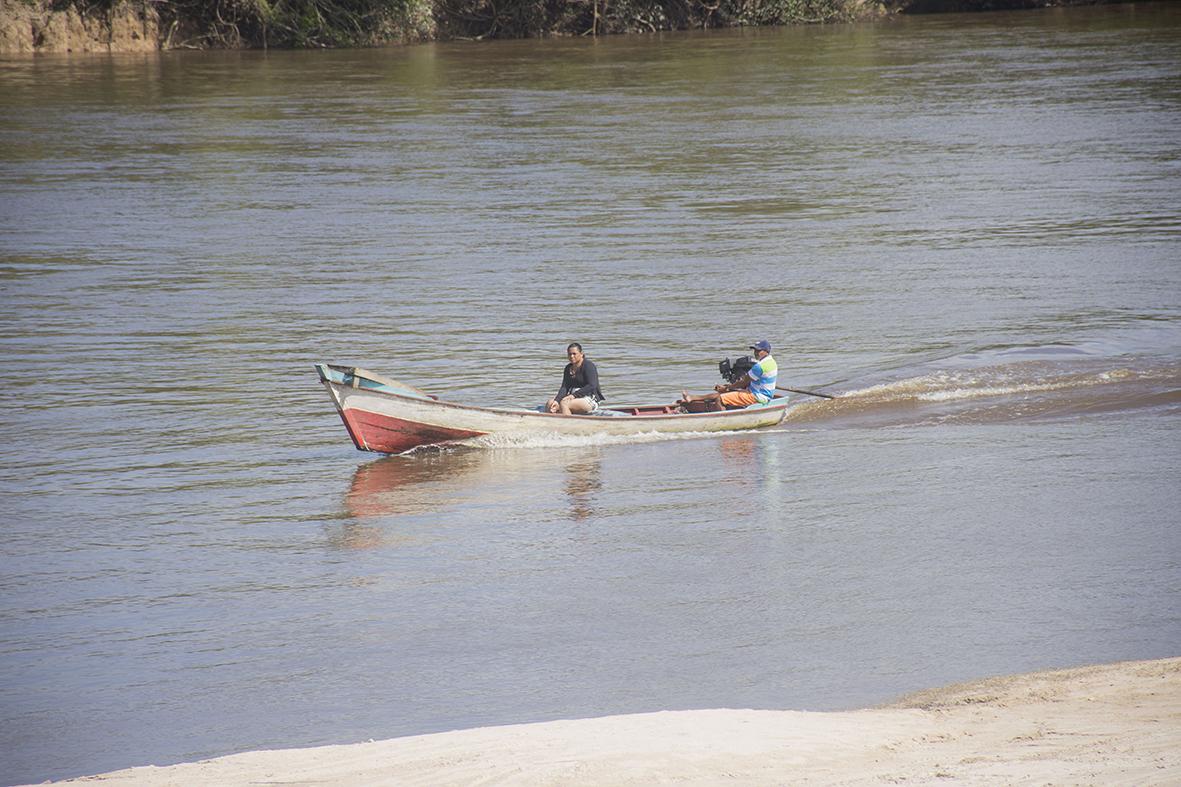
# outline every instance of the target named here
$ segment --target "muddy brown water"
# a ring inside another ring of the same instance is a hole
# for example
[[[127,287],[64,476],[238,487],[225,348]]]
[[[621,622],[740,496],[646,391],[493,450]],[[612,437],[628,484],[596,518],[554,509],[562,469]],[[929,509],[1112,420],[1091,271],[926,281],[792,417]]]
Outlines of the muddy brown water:
[[[1178,416],[1181,412],[1181,11],[1174,3],[904,19],[878,24],[582,40],[439,45],[368,51],[207,53],[0,59],[0,286],[6,405],[0,413],[0,493],[4,497],[0,647],[0,782],[32,781],[258,749],[340,743],[484,725],[683,708],[843,709],[883,702],[905,692],[986,675],[1178,654],[1181,644]],[[683,439],[494,442],[385,458],[355,452],[311,366],[317,361],[356,363],[463,403],[537,405],[557,389],[566,342],[582,341],[612,401],[670,398],[717,382],[716,363],[767,337],[789,385],[841,395],[832,403],[800,396],[784,424],[763,432]]]

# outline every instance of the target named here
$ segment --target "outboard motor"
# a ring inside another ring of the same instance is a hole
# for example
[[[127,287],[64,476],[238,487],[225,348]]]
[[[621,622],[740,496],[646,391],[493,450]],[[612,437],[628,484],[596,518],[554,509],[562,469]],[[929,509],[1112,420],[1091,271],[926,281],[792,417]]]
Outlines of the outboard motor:
[[[741,356],[732,362],[727,358],[719,362],[718,367],[721,377],[728,383],[734,383],[743,378],[756,363],[755,359],[750,356]]]

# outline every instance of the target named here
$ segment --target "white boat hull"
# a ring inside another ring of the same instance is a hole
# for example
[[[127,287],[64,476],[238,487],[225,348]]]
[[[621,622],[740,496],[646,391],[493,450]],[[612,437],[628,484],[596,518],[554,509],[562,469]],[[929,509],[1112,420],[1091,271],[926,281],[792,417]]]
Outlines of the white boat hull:
[[[748,430],[775,425],[786,416],[787,399],[777,399],[767,404],[739,410],[705,413],[679,413],[673,405],[614,406],[606,408],[623,415],[563,415],[505,408],[484,408],[437,401],[411,387],[387,380],[375,383],[373,375],[362,370],[318,365],[321,377],[358,449],[386,453],[400,453],[420,446],[452,443],[490,435],[519,438],[555,435],[568,436],[667,434]]]

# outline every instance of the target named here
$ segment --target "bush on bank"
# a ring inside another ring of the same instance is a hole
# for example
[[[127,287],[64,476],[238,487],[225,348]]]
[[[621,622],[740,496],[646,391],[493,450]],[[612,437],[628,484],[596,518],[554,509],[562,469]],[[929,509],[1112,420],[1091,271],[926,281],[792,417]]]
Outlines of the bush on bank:
[[[449,38],[475,39],[591,35],[690,29],[848,21],[890,13],[980,10],[1058,5],[1090,4],[1106,0],[803,0],[0,0],[0,51],[79,51],[165,48],[342,47]]]
[[[515,38],[563,35],[594,35],[630,32],[849,20],[864,14],[866,8],[878,9],[875,0],[0,0],[0,9],[23,5],[42,12],[42,30],[50,30],[55,15],[68,20],[57,24],[73,30],[77,39],[83,29],[97,36],[133,14],[144,21],[148,36],[158,30],[161,48],[342,47],[445,38]]]

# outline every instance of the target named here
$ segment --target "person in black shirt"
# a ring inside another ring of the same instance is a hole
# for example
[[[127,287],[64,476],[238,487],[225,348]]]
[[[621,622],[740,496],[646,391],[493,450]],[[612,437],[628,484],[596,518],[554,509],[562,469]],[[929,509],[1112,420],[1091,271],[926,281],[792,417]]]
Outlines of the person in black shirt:
[[[571,343],[566,350],[569,362],[565,367],[561,386],[555,397],[548,401],[546,408],[549,413],[574,414],[588,414],[597,411],[600,402],[604,400],[599,384],[597,368],[593,362],[585,357],[582,347],[579,343]]]

